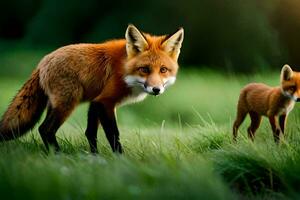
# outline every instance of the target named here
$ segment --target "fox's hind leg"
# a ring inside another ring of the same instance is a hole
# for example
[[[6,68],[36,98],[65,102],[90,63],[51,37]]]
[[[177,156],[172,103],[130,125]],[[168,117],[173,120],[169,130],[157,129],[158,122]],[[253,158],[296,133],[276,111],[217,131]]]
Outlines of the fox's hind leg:
[[[248,112],[245,109],[241,108],[238,107],[237,116],[235,121],[233,125],[233,140],[236,141],[236,138],[238,133],[238,129],[241,124],[244,120]]]
[[[47,151],[49,151],[49,145],[52,145],[55,149],[55,151],[59,151],[59,146],[55,137],[55,133],[59,127],[61,123],[57,116],[58,115],[57,110],[53,109],[49,104],[45,120],[43,122],[39,128],[40,129],[38,129],[45,146]]]
[[[97,103],[92,102],[90,105],[88,113],[88,117],[87,128],[85,132],[85,134],[88,140],[90,147],[91,152],[94,153],[98,153],[97,146],[97,132],[99,124],[99,114],[101,111],[97,105]]]
[[[52,84],[47,84],[46,91],[49,98],[47,115],[45,119],[39,128],[39,131],[47,150],[49,150],[49,146],[53,146],[57,152],[59,150],[59,146],[56,139],[55,134],[59,128],[71,113],[75,107],[79,102],[81,98],[83,90],[76,79],[69,77],[65,78],[60,76],[60,79],[54,79]]]
[[[257,114],[259,113],[253,112],[249,112],[249,113],[251,120],[251,124],[248,128],[247,130],[248,132],[248,136],[253,142],[255,134],[255,133],[259,126],[260,126],[261,118],[262,118],[261,115]]]
[[[55,135],[58,129],[69,115],[72,111],[75,106],[67,106],[63,108],[61,107],[54,107],[54,108],[50,105],[48,108],[47,114],[45,119],[39,128],[39,132],[47,150],[49,151],[49,146],[53,146],[55,151],[59,151],[60,149],[57,141]]]

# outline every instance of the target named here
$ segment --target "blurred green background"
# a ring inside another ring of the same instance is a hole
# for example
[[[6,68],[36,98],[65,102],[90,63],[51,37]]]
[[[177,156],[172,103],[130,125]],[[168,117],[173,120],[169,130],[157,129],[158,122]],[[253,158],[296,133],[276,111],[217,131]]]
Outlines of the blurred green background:
[[[9,58],[13,57],[26,60],[28,54],[32,54],[37,58],[58,47],[72,43],[89,42],[100,42],[113,38],[123,38],[128,23],[133,23],[142,30],[154,34],[165,34],[173,32],[180,26],[185,27],[185,38],[180,63],[186,66],[202,66],[232,72],[250,72],[280,68],[284,63],[288,63],[295,67],[300,65],[300,58],[298,54],[300,50],[300,39],[299,35],[300,29],[300,2],[296,0],[193,0],[182,1],[176,0],[171,1],[163,0],[140,1],[136,0],[119,1],[79,0],[66,0],[62,1],[56,0],[2,0],[0,4],[0,75],[7,76],[22,74],[24,69],[26,73],[36,66],[37,60],[27,66],[17,65]]]
[[[161,124],[164,120],[177,123],[179,119],[184,124],[195,124],[199,123],[197,112],[205,116],[209,116],[217,123],[226,123],[234,117],[236,103],[240,88],[247,83],[260,81],[272,85],[278,85],[279,72],[283,64],[288,63],[295,69],[300,70],[300,58],[297,54],[300,50],[300,0],[193,0],[183,1],[175,0],[171,1],[163,0],[140,1],[134,0],[121,1],[75,0],[11,0],[0,2],[0,59],[1,97],[0,113],[5,110],[10,100],[28,77],[42,57],[55,49],[68,44],[89,42],[98,43],[115,38],[123,38],[128,23],[133,23],[140,29],[146,32],[159,35],[172,33],[180,26],[185,27],[185,37],[179,61],[181,67],[177,83],[159,98],[150,97],[143,103],[124,107],[118,112],[120,124],[131,126]],[[85,121],[87,104],[76,112],[85,118],[77,121]],[[224,98],[228,103],[224,106]],[[226,81],[228,88],[224,89]],[[268,73],[268,80],[264,78]]]
[[[145,1],[129,0],[125,1],[75,0],[0,0],[0,115],[6,110],[10,101],[24,83],[43,56],[59,47],[73,43],[91,42],[96,43],[115,38],[123,38],[128,23],[133,23],[143,31],[158,35],[172,33],[181,25],[185,30],[185,37],[179,61],[181,66],[176,84],[159,97],[149,97],[141,103],[118,108],[118,119],[121,141],[125,150],[125,156],[113,156],[102,129],[99,127],[98,142],[100,152],[99,156],[92,156],[87,153],[89,149],[84,133],[86,126],[87,104],[80,105],[58,131],[57,137],[64,153],[45,156],[42,142],[37,130],[38,124],[27,136],[9,143],[0,143],[0,191],[2,199],[215,199],[285,199],[299,199],[300,165],[299,133],[300,127],[300,105],[297,104],[289,116],[286,133],[280,145],[274,144],[270,127],[267,118],[263,120],[254,143],[247,139],[246,130],[250,122],[248,117],[242,125],[237,143],[232,143],[232,122],[235,117],[237,101],[240,89],[249,82],[262,82],[274,86],[279,85],[279,73],[283,64],[288,63],[296,70],[300,70],[300,56],[300,0],[191,0],[181,1],[153,0]]]

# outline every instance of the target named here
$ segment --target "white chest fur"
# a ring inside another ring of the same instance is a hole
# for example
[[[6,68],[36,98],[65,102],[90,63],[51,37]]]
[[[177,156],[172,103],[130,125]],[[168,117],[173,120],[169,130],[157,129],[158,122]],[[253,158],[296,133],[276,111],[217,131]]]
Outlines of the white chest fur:
[[[134,103],[139,102],[145,99],[147,95],[147,93],[145,93],[143,89],[139,87],[132,87],[131,89],[132,93],[128,96],[123,99],[120,104],[120,106],[127,105],[125,104],[130,104]]]
[[[294,101],[290,101],[286,106],[279,111],[279,114],[287,114],[294,108],[295,102]]]

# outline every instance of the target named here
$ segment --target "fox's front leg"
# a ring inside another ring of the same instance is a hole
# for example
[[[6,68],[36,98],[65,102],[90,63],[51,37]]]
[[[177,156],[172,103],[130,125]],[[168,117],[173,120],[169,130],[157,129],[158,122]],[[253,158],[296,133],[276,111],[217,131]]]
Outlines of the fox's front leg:
[[[119,132],[115,115],[115,105],[110,103],[104,104],[106,103],[95,103],[95,106],[97,106],[97,108],[99,116],[100,121],[105,133],[111,147],[114,153],[115,152],[121,153],[123,152],[119,137]]]
[[[90,147],[91,152],[94,153],[98,153],[97,144],[97,132],[99,124],[99,115],[100,111],[97,105],[97,103],[92,102],[90,105],[88,113],[88,117],[87,128],[85,134],[88,140]]]
[[[270,116],[269,119],[270,124],[272,128],[274,140],[277,143],[279,143],[280,138],[280,134],[281,130],[279,126],[278,125],[278,117],[274,116]]]
[[[286,121],[286,116],[287,118],[286,114],[282,114],[284,115],[279,116],[279,123],[281,130],[282,134],[284,134],[285,127]]]

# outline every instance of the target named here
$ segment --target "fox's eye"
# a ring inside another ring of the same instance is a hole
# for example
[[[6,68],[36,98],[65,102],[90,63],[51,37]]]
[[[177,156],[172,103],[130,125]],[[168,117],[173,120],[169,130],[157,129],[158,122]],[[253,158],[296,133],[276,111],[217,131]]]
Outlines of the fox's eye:
[[[294,92],[296,90],[296,86],[291,86],[288,88],[289,90]]]
[[[148,67],[139,67],[138,70],[143,73],[148,74],[150,73],[150,68]]]
[[[160,71],[161,73],[165,73],[169,70],[167,68],[163,66],[163,67],[160,68]]]

